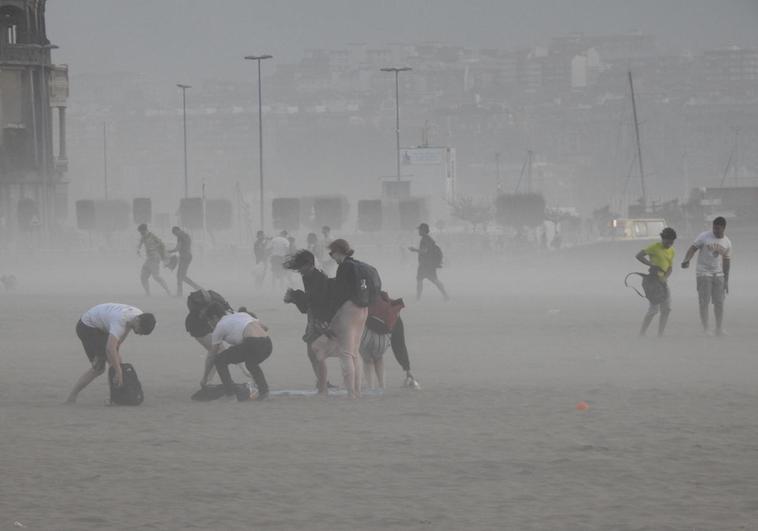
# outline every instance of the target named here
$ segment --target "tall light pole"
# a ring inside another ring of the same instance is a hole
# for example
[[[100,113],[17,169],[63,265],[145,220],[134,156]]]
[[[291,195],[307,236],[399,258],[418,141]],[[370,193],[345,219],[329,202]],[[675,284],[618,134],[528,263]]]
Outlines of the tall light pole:
[[[273,55],[264,55],[252,56],[245,56],[245,60],[252,60],[257,61],[258,79],[258,106],[259,128],[259,191],[260,197],[259,201],[260,219],[260,230],[265,230],[264,199],[264,183],[263,160],[263,135],[262,112],[262,96],[261,73],[261,60],[272,59]]]
[[[186,109],[186,91],[192,87],[190,85],[182,84],[176,84],[182,91],[183,126],[184,142],[184,197],[188,198],[188,166],[187,143],[187,132]]]
[[[379,69],[383,72],[394,72],[396,89],[395,93],[396,97],[396,148],[397,180],[399,181],[401,177],[400,166],[401,162],[400,157],[400,124],[399,101],[399,73],[413,70],[409,67],[388,67]]]
[[[104,191],[104,199],[108,201],[108,162],[107,127],[107,123],[103,122],[103,162]]]

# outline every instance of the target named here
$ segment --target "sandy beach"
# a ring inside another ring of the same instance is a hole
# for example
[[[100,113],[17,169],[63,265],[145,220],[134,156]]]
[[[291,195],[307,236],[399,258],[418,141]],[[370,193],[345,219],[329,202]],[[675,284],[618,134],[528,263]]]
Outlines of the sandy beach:
[[[388,352],[386,393],[361,399],[276,397],[264,403],[190,402],[189,395],[198,388],[203,351],[184,331],[184,300],[156,296],[149,299],[119,285],[110,292],[80,290],[83,278],[51,291],[43,281],[2,296],[0,399],[0,529],[73,530],[140,529],[306,529],[727,530],[758,529],[758,418],[755,413],[758,331],[755,327],[753,289],[729,295],[726,338],[704,337],[697,322],[694,280],[681,273],[672,280],[675,305],[667,337],[638,339],[635,334],[646,305],[624,288],[584,293],[575,285],[549,280],[549,276],[501,279],[492,291],[478,291],[452,269],[447,273],[454,302],[444,305],[433,291],[418,304],[411,302],[404,312],[413,368],[423,387],[419,392],[402,387],[403,372]],[[106,407],[107,381],[96,380],[73,407],[60,405],[87,362],[73,329],[80,312],[102,300],[121,300],[155,312],[159,322],[153,336],[128,338],[122,356],[137,367],[147,398],[139,408]],[[314,382],[301,339],[303,318],[276,293],[234,295],[220,282],[232,304],[249,304],[271,328],[275,352],[263,366],[273,390],[312,390]],[[412,277],[397,275],[397,292],[412,293]],[[530,286],[543,282],[556,288],[532,295]],[[339,365],[331,361],[330,372],[338,381]],[[589,403],[588,411],[576,411],[580,400]]]

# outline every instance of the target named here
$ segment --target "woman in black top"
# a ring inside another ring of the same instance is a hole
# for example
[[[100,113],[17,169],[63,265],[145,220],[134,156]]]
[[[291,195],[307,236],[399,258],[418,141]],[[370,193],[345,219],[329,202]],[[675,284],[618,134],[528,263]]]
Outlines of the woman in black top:
[[[329,307],[336,310],[331,320],[327,333],[316,339],[311,345],[317,361],[318,390],[320,394],[327,395],[327,378],[326,357],[340,357],[344,383],[350,398],[360,398],[361,378],[359,347],[368,312],[368,308],[356,306],[352,301],[355,297],[356,286],[354,264],[352,257],[354,252],[347,241],[338,238],[329,245],[330,255],[339,265],[333,286],[329,293]]]

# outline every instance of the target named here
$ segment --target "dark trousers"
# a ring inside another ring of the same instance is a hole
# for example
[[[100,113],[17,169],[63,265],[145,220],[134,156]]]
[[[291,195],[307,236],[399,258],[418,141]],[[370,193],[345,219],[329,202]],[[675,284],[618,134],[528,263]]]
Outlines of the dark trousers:
[[[404,325],[402,320],[399,316],[391,333],[391,348],[396,359],[405,372],[410,371],[410,362],[405,338]]]
[[[229,371],[228,365],[244,362],[247,369],[250,373],[258,389],[259,397],[265,397],[269,391],[268,385],[260,365],[264,361],[271,355],[273,348],[270,337],[249,337],[244,339],[242,343],[231,347],[220,353],[216,358],[215,366],[227,393],[231,395],[235,394],[236,388]]]

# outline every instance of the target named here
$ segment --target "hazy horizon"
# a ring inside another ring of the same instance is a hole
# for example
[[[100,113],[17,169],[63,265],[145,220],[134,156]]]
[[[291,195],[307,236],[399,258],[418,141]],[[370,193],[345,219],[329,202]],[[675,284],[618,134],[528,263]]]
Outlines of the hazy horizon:
[[[281,63],[296,62],[308,48],[340,48],[353,41],[379,46],[389,43],[439,42],[476,48],[513,49],[545,44],[553,37],[574,33],[597,34],[640,33],[653,35],[664,50],[691,51],[735,45],[758,47],[758,3],[745,0],[718,3],[718,19],[713,15],[716,3],[705,0],[640,1],[636,2],[585,0],[574,1],[480,0],[464,3],[453,0],[391,0],[383,2],[336,0],[280,2],[258,6],[243,0],[226,0],[221,8],[208,9],[209,3],[195,0],[165,0],[158,2],[143,0],[79,0],[50,2],[47,9],[48,37],[61,48],[55,52],[55,62],[70,64],[72,75],[93,72],[140,72],[180,80],[197,80],[215,77],[245,79],[250,75],[241,57],[249,53],[270,53]]]

